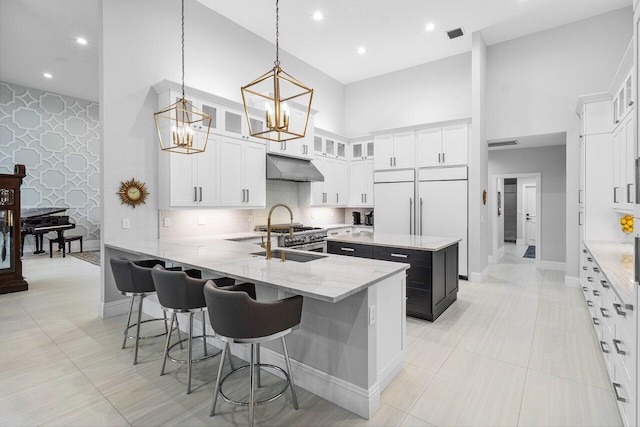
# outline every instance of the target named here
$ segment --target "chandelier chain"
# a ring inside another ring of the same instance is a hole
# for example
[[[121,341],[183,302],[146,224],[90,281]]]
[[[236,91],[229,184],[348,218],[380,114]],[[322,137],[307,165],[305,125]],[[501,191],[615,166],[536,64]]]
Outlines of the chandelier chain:
[[[273,64],[277,67],[280,65],[279,56],[279,0],[276,0],[276,59]]]
[[[181,41],[182,63],[182,70],[181,68],[182,76],[182,97],[184,100],[185,96],[185,91],[184,87],[185,73],[184,69],[185,59],[184,60],[185,55],[184,32],[184,0],[182,0],[181,23],[181,31],[182,29],[181,37]]]

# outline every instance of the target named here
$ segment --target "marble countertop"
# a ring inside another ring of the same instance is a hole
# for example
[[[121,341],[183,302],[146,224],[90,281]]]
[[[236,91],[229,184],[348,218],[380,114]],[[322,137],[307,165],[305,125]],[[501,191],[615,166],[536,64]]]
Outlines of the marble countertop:
[[[634,253],[632,244],[609,241],[597,241],[589,240],[584,242],[587,248],[618,294],[626,303],[635,305],[635,301],[633,301],[634,291]]]
[[[386,246],[398,248],[433,251],[437,251],[443,249],[461,241],[462,239],[446,237],[426,236],[403,234],[381,233],[366,231],[361,231],[353,233],[327,237],[326,241],[334,241],[379,246]]]
[[[339,256],[340,255],[320,254],[323,258],[304,263],[292,261],[282,262],[276,258],[269,260],[253,254],[264,250],[258,245],[239,241],[228,240],[250,237],[248,232],[241,235],[207,236],[163,241],[155,240],[128,242],[106,242],[105,247],[174,262],[186,266],[209,271],[217,274],[276,288],[291,293],[330,302],[337,302],[393,275],[400,273],[409,268],[409,264]],[[310,254],[309,252],[286,249],[290,252]],[[250,233],[257,236],[262,234]]]

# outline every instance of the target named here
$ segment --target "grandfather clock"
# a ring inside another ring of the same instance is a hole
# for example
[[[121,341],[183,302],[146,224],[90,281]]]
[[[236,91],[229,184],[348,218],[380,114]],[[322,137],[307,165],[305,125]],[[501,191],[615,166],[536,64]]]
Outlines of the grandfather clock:
[[[21,232],[20,209],[20,187],[25,176],[25,165],[15,165],[13,174],[0,174],[0,294],[28,290],[28,284],[22,276],[22,267],[20,250]]]

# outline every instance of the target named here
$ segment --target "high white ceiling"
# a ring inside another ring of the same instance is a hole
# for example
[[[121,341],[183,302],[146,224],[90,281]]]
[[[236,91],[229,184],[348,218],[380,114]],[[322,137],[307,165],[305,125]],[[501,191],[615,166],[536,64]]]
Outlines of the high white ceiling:
[[[280,0],[280,46],[284,50],[345,84],[465,52],[471,50],[471,33],[481,30],[486,42],[490,45],[632,5],[632,0],[341,0]],[[275,33],[275,0],[198,0],[198,1],[265,39],[274,42]],[[461,26],[467,35],[450,41],[445,32]],[[311,17],[316,10],[324,13],[324,19],[318,23]],[[436,27],[434,31],[426,32],[425,25],[432,21]],[[359,55],[356,51],[359,46],[366,46],[367,54]]]
[[[631,0],[343,0],[281,0],[280,5],[281,48],[345,84],[471,50],[471,33],[480,30],[489,45],[631,5]],[[0,80],[96,101],[99,95],[98,39],[99,35],[99,0],[0,0]],[[196,0],[269,41],[274,42],[275,0]],[[453,41],[446,38],[445,31],[461,26],[467,35]],[[323,11],[325,18],[320,22],[313,21],[312,15],[315,10]],[[88,38],[88,46],[81,46],[74,42],[79,35]],[[429,34],[424,28],[427,22],[433,22],[437,28]],[[366,55],[357,55],[356,50],[360,45],[367,48]],[[135,0],[149,2],[150,18],[153,12],[153,0]],[[44,71],[54,75],[50,81],[43,78]]]

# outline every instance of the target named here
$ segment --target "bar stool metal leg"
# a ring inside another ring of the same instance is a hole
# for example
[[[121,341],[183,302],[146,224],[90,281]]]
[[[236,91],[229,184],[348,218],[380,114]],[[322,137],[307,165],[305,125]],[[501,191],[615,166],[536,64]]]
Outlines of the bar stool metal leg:
[[[205,357],[208,356],[207,344],[206,325],[206,311],[202,311],[202,332],[204,349],[204,353]]]
[[[137,320],[136,331],[135,343],[134,356],[134,363],[132,364],[136,365],[137,363],[138,354],[138,350],[140,339],[140,331],[142,311],[143,301],[145,296],[146,295],[142,294],[139,297],[139,303]],[[166,324],[165,322],[165,326],[166,328]]]
[[[215,409],[218,395],[219,391],[223,368],[225,355],[228,353],[230,358],[229,344],[225,342],[225,343],[219,365],[213,399],[212,407],[210,412],[210,416],[215,416]]]
[[[179,346],[181,350],[184,349],[182,342],[181,334],[180,329],[178,318],[177,314],[174,314],[176,323],[176,330],[177,328]]]
[[[160,375],[163,376],[165,372],[166,362],[167,360],[170,343],[171,335],[173,328],[174,319],[176,319],[177,321],[176,313],[172,313],[171,318],[169,330],[167,337],[165,346],[162,366]]]
[[[284,352],[285,359],[289,378],[289,384],[291,389],[294,407],[295,410],[298,410],[298,405],[293,378],[290,361],[288,353],[285,338],[283,335],[282,341]]]
[[[229,364],[232,371],[236,369],[235,368],[234,363],[232,359],[232,355],[230,349],[229,343],[225,343],[225,347],[227,348],[227,353],[229,361]]]
[[[191,383],[192,361],[192,348],[193,326],[193,319],[194,313],[190,312],[189,315],[189,328],[188,351],[188,359],[187,363],[188,369],[188,381],[187,394],[191,394]]]
[[[124,338],[122,346],[122,350],[123,349],[125,348],[128,336],[128,330],[130,326],[130,321],[134,302],[134,298],[132,295],[130,302],[130,306],[129,310],[127,323],[126,327],[124,331]]]
[[[254,344],[251,344],[250,369],[250,389],[249,408],[248,406],[249,414],[249,426],[253,427],[254,423],[254,397],[255,365],[255,348]]]
[[[260,363],[260,345],[258,342],[256,345],[256,358],[257,362],[256,366],[257,384],[257,388],[261,388],[261,382]]]

